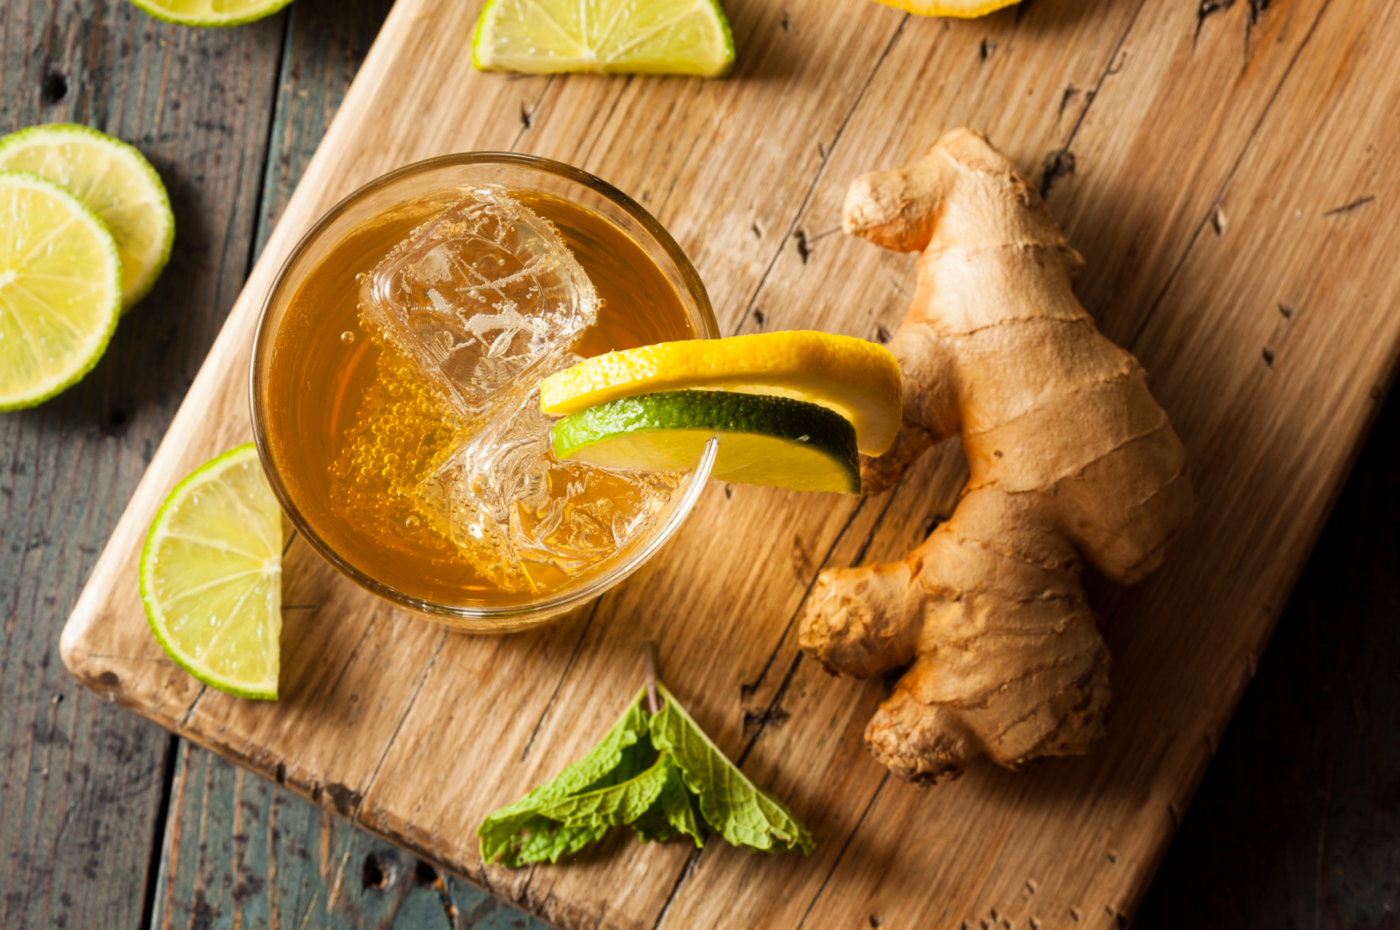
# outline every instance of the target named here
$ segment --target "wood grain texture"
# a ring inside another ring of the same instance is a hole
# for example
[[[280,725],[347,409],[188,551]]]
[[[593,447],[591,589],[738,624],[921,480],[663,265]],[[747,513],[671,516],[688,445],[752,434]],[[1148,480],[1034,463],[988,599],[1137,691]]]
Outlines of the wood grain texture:
[[[1395,169],[1363,152],[1368,132],[1389,140],[1399,79],[1381,51],[1400,29],[1383,2],[1239,4],[1200,18],[1192,6],[1158,0],[1037,3],[971,23],[928,22],[858,2],[754,3],[730,4],[742,58],[731,81],[479,76],[455,53],[478,5],[417,2],[396,7],[100,563],[64,637],[65,659],[84,683],[424,855],[563,926],[939,925],[1119,926],[1132,911],[1223,728],[1369,419],[1371,386],[1388,381],[1399,335],[1387,310],[1399,277],[1380,261],[1394,219]],[[296,546],[288,568],[288,603],[321,605],[288,618],[283,702],[259,707],[194,687],[149,641],[134,596],[131,546],[168,488],[193,465],[248,436],[242,382],[254,313],[279,258],[320,211],[353,186],[403,162],[453,149],[514,147],[578,163],[640,196],[696,259],[725,331],[812,326],[876,337],[893,329],[911,288],[909,262],[831,234],[844,185],[859,171],[897,164],[956,122],[978,124],[1037,177],[1092,266],[1082,296],[1108,332],[1139,352],[1188,446],[1204,505],[1190,538],[1160,575],[1131,591],[1096,586],[1115,657],[1115,722],[1092,756],[1009,773],[983,768],[933,792],[890,783],[859,746],[881,685],[831,680],[795,655],[791,622],[820,566],[896,557],[948,512],[961,476],[956,450],[945,448],[887,496],[857,503],[715,484],[667,551],[622,587],[550,629],[502,640],[453,635],[378,607]],[[713,845],[702,854],[615,842],[568,865],[513,872],[480,866],[471,830],[486,812],[559,768],[604,731],[637,683],[637,642],[659,638],[664,675],[724,748],[798,809],[822,844],[812,859],[748,857]],[[1376,200],[1337,214],[1327,197],[1357,186],[1374,186]]]
[[[36,409],[0,415],[0,626],[0,747],[0,925],[4,927],[133,927],[141,921],[165,776],[173,739],[74,685],[57,665],[59,629],[241,286],[246,270],[274,83],[271,75],[281,19],[242,30],[203,35],[156,22],[125,2],[64,2],[8,2],[0,6],[0,132],[48,121],[79,121],[132,141],[151,159],[170,187],[179,232],[171,263],[153,292],[122,321],[101,363],[78,386]]]
[[[1392,394],[1310,559],[1186,817],[1133,923],[1136,929],[1318,927],[1387,929],[1395,926],[1400,882],[1400,741],[1400,629],[1400,470],[1400,408]]]

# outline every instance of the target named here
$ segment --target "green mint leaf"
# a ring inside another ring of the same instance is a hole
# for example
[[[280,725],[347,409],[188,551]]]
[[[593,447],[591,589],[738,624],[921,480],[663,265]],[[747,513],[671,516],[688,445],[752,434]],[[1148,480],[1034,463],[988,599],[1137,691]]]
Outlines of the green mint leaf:
[[[751,782],[710,740],[699,726],[684,710],[669,691],[658,683],[658,690],[665,699],[665,706],[650,718],[651,741],[660,751],[673,755],[688,788],[697,796],[704,819],[732,845],[764,850],[800,849],[806,855],[815,848],[815,842],[807,831],[781,803]]]
[[[630,824],[641,843],[656,842],[665,842],[675,837],[677,832],[668,821],[660,805],[655,805]]]
[[[664,842],[678,835],[684,834],[692,838],[697,848],[703,846],[703,838],[700,832],[692,796],[684,783],[683,777],[672,756],[663,753],[662,758],[667,759],[669,764],[666,780],[659,797],[644,814],[630,823],[641,842]]]
[[[552,780],[534,789],[517,802],[497,810],[486,818],[477,830],[483,862],[498,861],[511,868],[546,858],[553,861],[599,838],[606,829],[566,828],[538,814],[542,808],[573,795],[608,787],[631,779],[655,762],[656,752],[650,741],[646,712],[642,708],[641,692],[603,740],[585,756],[566,768]]]
[[[662,753],[653,765],[630,779],[608,786],[560,799],[540,808],[539,814],[568,827],[604,827],[632,822],[644,814],[661,795],[674,764],[670,756]]]
[[[544,861],[557,862],[561,857],[575,853],[591,843],[601,840],[608,830],[608,826],[596,827],[567,827],[555,821],[536,815],[525,821],[501,857],[500,862],[510,868],[517,868],[527,864]]]

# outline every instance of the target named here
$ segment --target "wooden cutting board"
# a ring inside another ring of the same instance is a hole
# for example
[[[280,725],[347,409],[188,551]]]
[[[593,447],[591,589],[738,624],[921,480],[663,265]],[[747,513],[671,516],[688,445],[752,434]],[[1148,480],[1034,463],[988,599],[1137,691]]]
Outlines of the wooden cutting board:
[[[438,863],[562,927],[1112,927],[1125,925],[1176,828],[1391,379],[1400,337],[1397,199],[1400,195],[1400,6],[1385,0],[1038,0],[978,21],[922,20],[864,0],[726,0],[740,57],[729,80],[506,76],[473,72],[467,48],[480,1],[399,0],[82,595],[62,638],[64,662],[86,686]],[[1200,504],[1193,525],[1160,572],[1133,589],[1092,585],[1115,658],[1111,732],[1086,758],[1039,762],[1016,774],[981,765],[956,782],[924,790],[895,781],[865,754],[860,735],[885,686],[830,677],[797,653],[795,620],[819,568],[898,558],[952,511],[965,468],[955,445],[936,450],[894,491],[865,501],[712,483],[679,536],[625,585],[546,629],[508,637],[465,636],[393,611],[338,576],[297,540],[288,552],[282,701],[263,705],[205,689],[167,661],[148,633],[135,585],[139,542],[161,499],[195,465],[250,437],[246,381],[255,315],[278,266],[303,231],[338,198],[385,171],[434,154],[477,149],[531,152],[585,167],[635,196],[675,234],[706,280],[724,333],[810,327],[881,340],[897,326],[913,288],[913,261],[839,234],[839,203],[856,174],[907,162],[954,125],[979,127],[1037,180],[1089,267],[1079,293],[1106,333],[1140,356],[1187,446]],[[641,642],[659,640],[663,678],[749,775],[787,800],[820,841],[812,857],[638,844],[621,834],[566,865],[510,871],[480,863],[473,830],[485,814],[556,772],[603,734],[641,682]]]

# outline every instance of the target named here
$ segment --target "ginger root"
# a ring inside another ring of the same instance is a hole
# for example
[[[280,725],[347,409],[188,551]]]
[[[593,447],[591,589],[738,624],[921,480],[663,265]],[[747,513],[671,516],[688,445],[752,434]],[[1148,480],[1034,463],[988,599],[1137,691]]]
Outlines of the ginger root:
[[[1157,567],[1193,508],[1183,446],[1149,391],[1142,365],[1099,333],[1071,290],[1083,264],[1029,182],[979,134],[965,129],[947,133],[924,158],[900,169],[864,175],[854,183],[845,202],[844,229],[891,250],[920,252],[917,291],[904,322],[888,344],[904,372],[904,419],[895,446],[882,457],[862,460],[866,494],[886,489],[928,448],[958,433],[971,471],[955,512],[900,563],[823,571],[802,621],[800,646],[832,671],[865,677],[910,665],[866,729],[866,743],[877,758],[904,779],[925,783],[956,774],[980,754],[1010,768],[1038,756],[1081,754],[1102,731],[1110,694],[1108,653],[1081,581],[1085,560],[1111,580],[1130,584]]]

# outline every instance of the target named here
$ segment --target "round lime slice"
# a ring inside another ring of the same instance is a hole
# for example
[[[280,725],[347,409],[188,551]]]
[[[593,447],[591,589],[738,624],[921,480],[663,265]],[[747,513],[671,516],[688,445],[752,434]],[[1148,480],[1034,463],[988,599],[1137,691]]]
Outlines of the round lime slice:
[[[0,139],[0,170],[28,171],[66,188],[105,221],[118,247],[123,277],[122,301],[123,313],[149,292],[170,257],[174,234],[174,218],[167,192],[154,168],[135,147],[79,124],[52,124],[29,127]]]
[[[219,27],[240,25],[258,20],[269,16],[286,6],[292,0],[131,0],[135,5],[152,16],[165,21],[187,26],[206,27]]]
[[[477,26],[472,45],[473,63],[478,69],[541,73],[579,72],[699,75],[709,77],[727,74],[734,61],[734,47],[729,22],[715,0],[487,0]]]
[[[713,391],[675,391],[619,399],[574,413],[555,423],[551,431],[556,458],[586,462],[606,468],[641,471],[673,471],[693,468],[710,438],[719,437],[719,448],[712,475],[720,480],[805,490],[860,494],[861,485],[855,431],[851,423],[823,406],[783,397]]]
[[[0,180],[0,284],[0,412],[32,406],[76,383],[94,366],[103,353],[117,322],[120,309],[121,275],[117,246],[104,223],[72,194],[57,185],[25,172],[2,172]]]
[[[276,699],[280,656],[282,513],[264,474],[253,443],[233,449],[202,466],[180,482],[165,501],[149,530],[140,558],[140,591],[152,632],[170,658],[203,683],[246,698]]]

